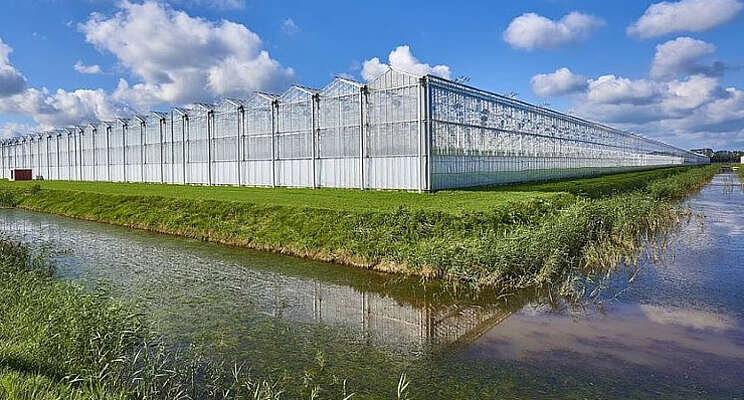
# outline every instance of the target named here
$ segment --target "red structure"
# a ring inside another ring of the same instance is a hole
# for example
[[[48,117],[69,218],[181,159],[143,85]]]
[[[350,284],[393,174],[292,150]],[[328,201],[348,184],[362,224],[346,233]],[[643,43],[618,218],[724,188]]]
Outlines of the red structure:
[[[32,180],[32,170],[30,169],[15,169],[11,170],[11,180],[17,181],[21,181]]]

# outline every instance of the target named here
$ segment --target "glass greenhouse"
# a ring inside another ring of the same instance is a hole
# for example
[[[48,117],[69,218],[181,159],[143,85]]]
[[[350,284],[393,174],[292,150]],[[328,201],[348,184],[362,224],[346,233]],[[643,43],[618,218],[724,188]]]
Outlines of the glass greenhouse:
[[[86,124],[0,141],[1,177],[8,178],[12,168],[30,169],[42,179],[228,185],[396,189],[424,191],[572,177],[675,165],[709,163],[709,158],[664,143],[433,76],[419,76],[391,69],[366,84],[338,77],[320,90],[294,85],[280,95],[257,92],[244,99],[225,99],[217,104],[195,104],[166,113],[153,112],[148,115]]]

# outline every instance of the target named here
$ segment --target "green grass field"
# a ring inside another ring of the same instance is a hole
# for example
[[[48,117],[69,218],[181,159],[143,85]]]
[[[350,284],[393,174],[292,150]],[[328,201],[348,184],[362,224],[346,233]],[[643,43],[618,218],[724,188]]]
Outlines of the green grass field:
[[[465,190],[448,190],[425,194],[399,191],[379,191],[375,190],[282,188],[174,185],[133,183],[54,181],[2,182],[0,185],[23,188],[38,184],[43,189],[74,191],[120,195],[155,196],[183,199],[248,202],[257,205],[303,207],[353,211],[389,211],[402,207],[414,210],[436,211],[454,214],[462,212],[487,211],[505,204],[534,199],[557,200],[566,195],[558,193],[570,193],[584,197],[595,198],[644,188],[648,183],[685,171],[684,166],[579,179],[511,185]]]

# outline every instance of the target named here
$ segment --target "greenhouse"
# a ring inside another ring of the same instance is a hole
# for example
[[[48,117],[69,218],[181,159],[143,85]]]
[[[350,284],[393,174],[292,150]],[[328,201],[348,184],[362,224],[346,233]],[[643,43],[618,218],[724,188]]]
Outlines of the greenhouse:
[[[584,176],[665,166],[709,163],[709,158],[664,143],[433,76],[419,76],[391,69],[365,84],[339,77],[320,90],[294,85],[280,95],[257,92],[244,99],[225,99],[217,104],[199,104],[112,121],[102,121],[4,140],[0,144],[3,178],[9,178],[13,169],[30,169],[38,179],[189,184],[418,190],[424,191]]]

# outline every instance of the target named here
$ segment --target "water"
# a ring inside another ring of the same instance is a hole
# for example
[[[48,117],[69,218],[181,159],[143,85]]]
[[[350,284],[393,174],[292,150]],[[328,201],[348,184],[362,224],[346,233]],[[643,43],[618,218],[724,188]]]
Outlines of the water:
[[[327,397],[340,398],[343,383],[360,398],[393,398],[399,376],[404,372],[411,381],[413,398],[744,398],[744,233],[744,195],[734,174],[722,174],[687,203],[696,215],[675,234],[662,262],[647,263],[633,283],[613,285],[622,289],[600,308],[590,305],[583,312],[556,310],[548,299],[527,292],[499,299],[486,294],[455,293],[440,285],[310,261],[226,247],[106,225],[17,210],[0,211],[0,225],[7,234],[32,244],[38,249],[53,249],[60,276],[88,286],[107,286],[113,294],[134,303],[173,344],[193,343],[216,357],[248,364],[256,373],[284,379],[292,394],[319,383]]]

